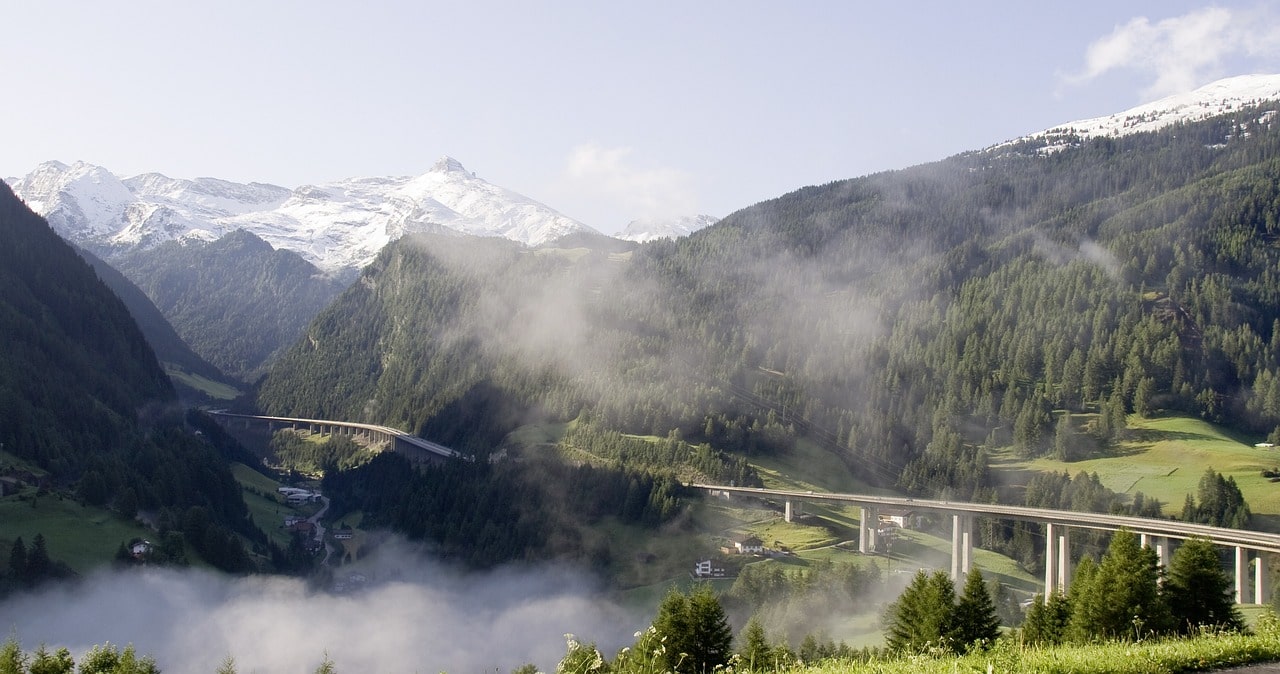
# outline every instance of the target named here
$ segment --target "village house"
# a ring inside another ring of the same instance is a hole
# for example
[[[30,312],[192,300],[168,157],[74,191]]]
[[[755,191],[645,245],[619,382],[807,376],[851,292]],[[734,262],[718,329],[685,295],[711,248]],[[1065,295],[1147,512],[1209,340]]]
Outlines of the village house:
[[[890,527],[895,527],[905,529],[910,529],[917,528],[919,524],[919,517],[914,511],[903,509],[884,509],[878,513],[879,528]]]
[[[734,547],[738,554],[760,554],[764,552],[763,540],[755,536],[750,536],[745,538],[734,541]]]
[[[711,559],[706,559],[695,563],[693,574],[694,578],[723,578],[727,577],[727,569],[723,564]]]

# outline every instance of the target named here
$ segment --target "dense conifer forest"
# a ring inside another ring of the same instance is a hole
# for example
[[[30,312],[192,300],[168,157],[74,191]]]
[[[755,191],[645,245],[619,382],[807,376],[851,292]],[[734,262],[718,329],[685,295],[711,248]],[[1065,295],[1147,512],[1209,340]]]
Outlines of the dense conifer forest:
[[[193,351],[229,375],[249,382],[261,375],[267,362],[281,349],[293,342],[312,318],[341,290],[342,281],[325,275],[294,252],[277,250],[249,232],[238,230],[212,242],[170,242],[153,249],[109,257],[109,261],[148,295]]]
[[[259,541],[263,536],[251,520],[225,457],[207,442],[185,430],[173,387],[126,307],[97,276],[92,268],[5,187],[0,187],[0,333],[5,335],[5,348],[0,351],[0,450],[40,468],[44,475],[35,478],[42,493],[70,493],[87,505],[108,507],[130,520],[140,511],[152,512],[162,535],[171,531],[183,536],[202,557],[219,568],[242,572],[253,568],[240,536]]]
[[[577,420],[604,431],[684,439],[743,456],[788,452],[802,438],[836,454],[864,481],[916,493],[1005,500],[990,478],[989,451],[1010,445],[1024,456],[1086,457],[1108,446],[1131,414],[1163,409],[1193,414],[1261,436],[1280,436],[1280,296],[1277,292],[1280,163],[1273,107],[1265,106],[1163,131],[1049,147],[1044,140],[1019,142],[918,167],[812,187],[742,210],[685,239],[648,244],[628,253],[559,248],[524,250],[502,241],[411,237],[392,245],[321,315],[265,379],[257,397],[265,412],[385,422],[474,452],[492,451],[508,432],[528,422]]]

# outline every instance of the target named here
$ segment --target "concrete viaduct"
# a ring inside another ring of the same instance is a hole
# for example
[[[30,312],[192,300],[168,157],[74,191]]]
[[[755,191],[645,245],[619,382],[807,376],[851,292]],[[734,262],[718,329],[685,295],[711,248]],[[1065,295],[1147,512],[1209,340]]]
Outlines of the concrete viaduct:
[[[271,430],[290,428],[297,430],[308,430],[313,433],[352,436],[387,442],[394,451],[427,458],[468,458],[463,453],[409,434],[391,427],[369,424],[328,420],[279,417],[228,413],[220,411],[215,411],[208,414],[227,423],[240,420],[246,428],[252,423],[266,423]]]
[[[853,494],[842,494],[691,484],[690,488],[706,491],[714,495],[736,494],[783,500],[786,520],[790,522],[795,502],[812,502],[859,506],[861,510],[859,550],[864,553],[875,552],[880,508],[941,513],[952,517],[952,579],[959,580],[972,566],[973,520],[975,516],[1036,522],[1044,525],[1046,542],[1045,585],[1046,596],[1055,589],[1065,591],[1071,579],[1070,534],[1071,529],[1129,530],[1140,536],[1142,546],[1155,548],[1161,565],[1167,567],[1170,555],[1170,539],[1206,538],[1216,545],[1234,549],[1235,602],[1243,603],[1250,598],[1257,604],[1269,603],[1267,560],[1270,554],[1280,553],[1280,535],[1253,531],[1208,526],[1177,521],[1016,506]],[[1250,566],[1254,567],[1254,582],[1250,589]]]

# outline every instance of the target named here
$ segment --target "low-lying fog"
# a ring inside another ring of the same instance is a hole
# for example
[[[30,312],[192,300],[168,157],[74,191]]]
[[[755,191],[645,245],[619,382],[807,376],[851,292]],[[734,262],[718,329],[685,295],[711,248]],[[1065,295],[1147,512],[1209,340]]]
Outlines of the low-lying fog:
[[[509,569],[464,575],[416,555],[382,549],[375,558],[336,570],[335,579],[356,586],[340,594],[312,591],[298,579],[263,576],[235,578],[204,571],[163,569],[100,572],[78,583],[14,597],[0,605],[0,630],[17,637],[28,652],[42,643],[68,647],[77,658],[94,644],[134,645],[139,654],[152,654],[164,672],[212,674],[229,655],[234,658],[237,672],[310,672],[329,655],[339,672],[505,672],[529,662],[551,672],[565,651],[565,633],[572,633],[585,641],[597,641],[607,655],[634,640],[633,633],[647,624],[647,617],[629,613],[604,597],[587,577],[563,568]],[[364,573],[368,583],[350,583],[351,573]]]

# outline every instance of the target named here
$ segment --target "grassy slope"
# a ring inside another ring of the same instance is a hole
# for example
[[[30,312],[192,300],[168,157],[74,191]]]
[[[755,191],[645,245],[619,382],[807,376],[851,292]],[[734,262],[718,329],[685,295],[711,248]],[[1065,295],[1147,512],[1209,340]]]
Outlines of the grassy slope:
[[[7,554],[17,536],[22,538],[29,549],[36,534],[44,534],[51,559],[64,562],[78,573],[84,574],[112,559],[120,544],[136,537],[153,537],[155,533],[136,522],[130,521],[102,508],[85,507],[70,498],[52,494],[35,497],[35,488],[29,488],[19,495],[0,498],[0,547]]]
[[[1153,640],[1136,643],[1125,642],[1046,648],[1023,647],[1010,641],[1001,643],[991,651],[971,654],[960,658],[919,656],[867,663],[826,662],[814,667],[799,667],[791,671],[813,674],[939,674],[961,672],[1036,672],[1042,674],[1060,674],[1092,672],[1147,674],[1153,672],[1178,672],[1201,671],[1257,662],[1280,660],[1280,638],[1275,629],[1266,629],[1256,636],[1212,634],[1177,640]]]
[[[1140,491],[1146,496],[1158,498],[1165,504],[1164,514],[1177,516],[1187,494],[1195,494],[1199,479],[1209,468],[1234,478],[1254,513],[1259,515],[1255,527],[1280,532],[1280,483],[1271,483],[1259,473],[1280,466],[1280,451],[1252,446],[1258,439],[1245,438],[1202,420],[1172,415],[1147,420],[1132,415],[1129,419],[1129,437],[1104,456],[1068,463],[1046,458],[1024,461],[1006,457],[996,461],[996,467],[1014,479],[1025,482],[1026,475],[1017,475],[1029,471],[1067,471],[1073,475],[1081,471],[1097,474],[1104,485],[1118,492],[1130,495]]]
[[[279,483],[264,476],[241,463],[233,463],[232,470],[234,477],[241,485],[243,497],[255,524],[265,532],[271,540],[281,547],[287,547],[290,541],[290,535],[283,527],[283,518],[288,515],[305,516],[311,514],[289,505],[279,498],[277,491]]]
[[[229,385],[209,379],[200,375],[188,372],[173,363],[164,363],[163,365],[166,373],[170,378],[193,389],[200,391],[212,399],[226,401],[232,400],[241,395],[241,391]]]

